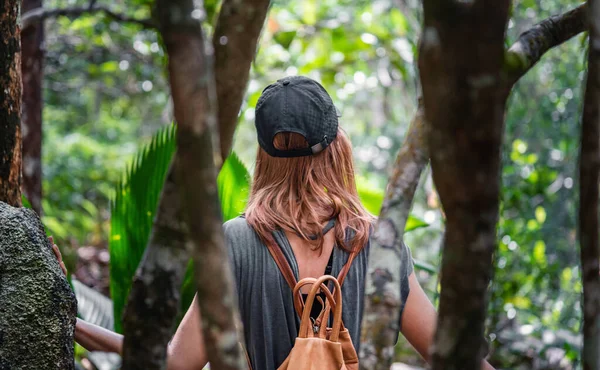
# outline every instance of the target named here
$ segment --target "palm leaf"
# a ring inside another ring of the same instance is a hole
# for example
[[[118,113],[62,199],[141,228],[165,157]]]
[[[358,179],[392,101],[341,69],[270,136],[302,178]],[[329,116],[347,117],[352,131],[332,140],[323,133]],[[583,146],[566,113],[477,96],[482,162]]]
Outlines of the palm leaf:
[[[176,145],[175,132],[175,124],[161,130],[154,135],[150,143],[141,149],[128,168],[122,181],[118,184],[114,199],[111,203],[111,234],[109,246],[111,262],[110,283],[111,294],[114,303],[115,327],[116,332],[122,332],[121,319],[135,272],[145,250],[152,228],[152,224],[167,171],[173,157]],[[224,221],[234,218],[243,212],[249,192],[249,172],[234,152],[233,152],[226,160],[217,178],[217,182]],[[190,305],[196,290],[193,277],[193,266],[190,261],[187,268],[181,293],[182,294],[180,319]]]
[[[175,150],[175,130],[174,125],[170,125],[154,135],[150,143],[141,149],[135,157],[131,165],[127,168],[125,176],[117,185],[115,195],[111,205],[111,233],[109,242],[110,260],[110,290],[114,304],[115,330],[122,333],[121,319],[123,311],[129,292],[134,274],[146,248],[159,198],[169,165]]]

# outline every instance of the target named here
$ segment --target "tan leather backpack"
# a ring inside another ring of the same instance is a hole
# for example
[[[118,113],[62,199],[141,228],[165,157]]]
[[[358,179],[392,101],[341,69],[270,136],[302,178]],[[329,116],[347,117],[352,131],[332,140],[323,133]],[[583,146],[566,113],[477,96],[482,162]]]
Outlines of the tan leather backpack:
[[[317,279],[313,278],[306,278],[297,282],[287,260],[278,245],[274,241],[267,244],[268,249],[293,292],[295,310],[301,318],[300,328],[292,350],[278,370],[358,370],[358,357],[348,331],[344,326],[342,320],[342,297],[341,286],[355,257],[355,253],[350,254],[347,262],[343,267],[338,277],[325,275]],[[322,300],[317,295],[319,291],[325,293],[325,302],[321,302],[323,309],[315,322],[311,321],[310,315],[315,299]],[[306,285],[313,285],[304,304],[301,295],[301,288]],[[330,328],[328,324],[331,312],[333,312],[333,318]],[[328,281],[333,284],[333,293],[327,286]]]

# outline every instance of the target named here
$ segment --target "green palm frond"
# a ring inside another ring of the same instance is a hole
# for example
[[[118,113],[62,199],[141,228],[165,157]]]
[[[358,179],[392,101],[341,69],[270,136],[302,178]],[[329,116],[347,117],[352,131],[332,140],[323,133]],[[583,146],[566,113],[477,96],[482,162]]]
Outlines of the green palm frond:
[[[175,125],[172,125],[156,133],[149,144],[141,149],[128,168],[124,177],[117,185],[115,196],[111,204],[111,233],[109,246],[110,252],[110,284],[111,294],[114,304],[115,330],[122,333],[121,318],[135,272],[145,250],[151,231],[154,217],[165,178],[176,148]],[[225,161],[217,179],[223,217],[225,221],[240,215],[245,207],[250,185],[248,170],[233,152]],[[187,310],[196,290],[193,278],[193,265],[189,262],[182,288],[181,310],[182,314]]]
[[[111,203],[111,233],[109,242],[110,258],[110,289],[114,305],[115,329],[118,333],[122,332],[121,321],[122,313],[136,269],[142,257],[147,244],[160,195],[169,165],[175,151],[175,125],[170,125],[156,133],[149,144],[140,150],[127,170],[121,181],[117,184],[115,196]]]

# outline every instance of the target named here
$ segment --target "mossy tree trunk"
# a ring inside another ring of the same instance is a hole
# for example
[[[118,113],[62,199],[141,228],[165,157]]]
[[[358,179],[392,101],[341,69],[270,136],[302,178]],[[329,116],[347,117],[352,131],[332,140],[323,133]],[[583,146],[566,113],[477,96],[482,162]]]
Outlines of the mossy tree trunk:
[[[77,309],[77,302],[69,284],[58,263],[39,217],[30,209],[13,207],[0,201],[0,369],[39,370],[65,370],[74,369],[74,333]]]

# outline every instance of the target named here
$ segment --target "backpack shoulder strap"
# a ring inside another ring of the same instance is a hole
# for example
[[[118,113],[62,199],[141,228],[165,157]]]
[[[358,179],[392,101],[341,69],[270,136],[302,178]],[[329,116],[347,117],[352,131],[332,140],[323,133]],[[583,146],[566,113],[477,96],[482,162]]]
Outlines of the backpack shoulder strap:
[[[346,263],[342,268],[337,278],[338,281],[341,287],[348,273],[351,266],[356,255],[356,252],[351,252],[348,258]]]
[[[276,242],[271,235],[267,241],[266,245],[269,251],[277,265],[284,278],[292,290],[293,290],[297,283],[296,279],[292,270],[285,256]]]
[[[287,283],[292,290],[296,287],[297,281],[291,268],[286,258],[281,249],[277,244],[273,237],[270,237],[267,241],[266,245],[269,251],[277,265]],[[341,287],[356,256],[356,251],[349,254],[348,259],[346,263],[342,268],[337,278],[337,279]]]

